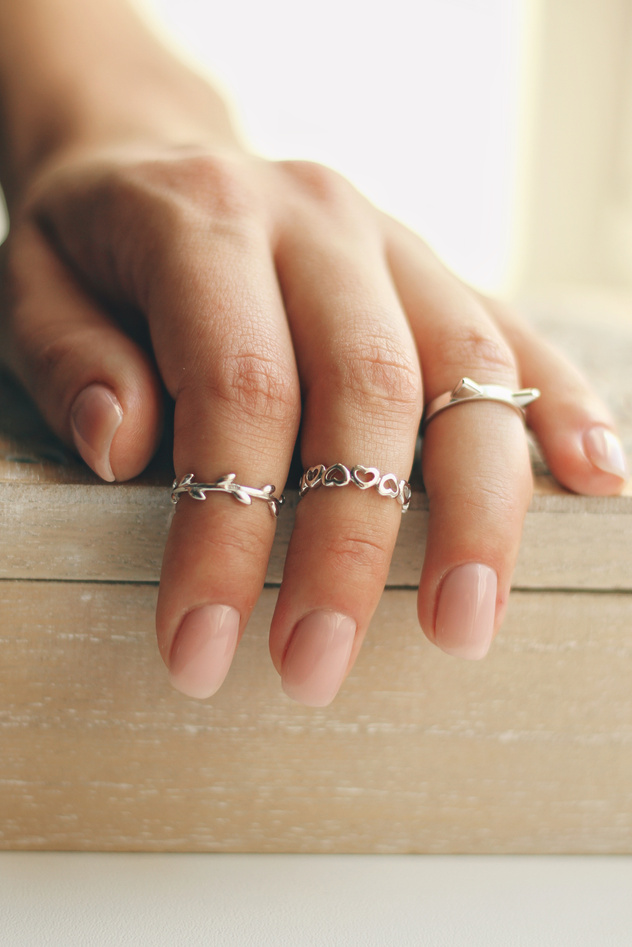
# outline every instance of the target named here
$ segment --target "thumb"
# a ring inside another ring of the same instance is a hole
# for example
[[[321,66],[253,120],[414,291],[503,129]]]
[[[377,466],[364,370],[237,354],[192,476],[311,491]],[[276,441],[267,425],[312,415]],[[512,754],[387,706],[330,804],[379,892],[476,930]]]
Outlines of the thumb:
[[[126,480],[140,473],[151,458],[160,436],[162,404],[160,384],[149,358],[108,316],[96,300],[89,296],[34,225],[24,224],[11,236],[6,250],[1,328],[3,357],[31,396],[49,425],[61,439],[74,446],[89,466],[104,480]]]

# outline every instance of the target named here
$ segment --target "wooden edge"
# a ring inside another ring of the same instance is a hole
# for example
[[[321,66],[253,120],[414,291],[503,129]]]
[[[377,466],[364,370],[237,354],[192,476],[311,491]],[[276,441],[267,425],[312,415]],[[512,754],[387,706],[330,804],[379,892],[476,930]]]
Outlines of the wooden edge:
[[[139,582],[155,582],[159,580],[161,556],[173,511],[166,488],[136,484],[117,485],[4,484],[0,485],[0,579],[46,579]],[[631,589],[632,582],[629,565],[632,559],[632,497],[592,498],[547,492],[536,494],[526,518],[519,562],[514,577],[514,586],[524,588]],[[427,499],[419,494],[403,519],[388,581],[391,586],[416,587],[424,555],[428,520]],[[268,584],[279,584],[298,500],[296,492],[291,492],[278,524],[267,577]],[[234,502],[222,496],[217,502]]]

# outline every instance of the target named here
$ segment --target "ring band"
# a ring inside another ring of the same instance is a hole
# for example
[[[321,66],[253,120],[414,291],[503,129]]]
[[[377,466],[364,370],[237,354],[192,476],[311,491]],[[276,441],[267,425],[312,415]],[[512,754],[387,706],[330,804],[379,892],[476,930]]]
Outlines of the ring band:
[[[480,385],[469,378],[463,376],[452,391],[444,393],[431,401],[426,408],[422,425],[423,432],[432,419],[445,410],[453,406],[470,402],[493,401],[505,404],[519,413],[525,421],[525,407],[540,397],[541,392],[536,388],[523,389],[513,392],[508,388],[494,384],[486,385]]]
[[[236,474],[232,473],[221,476],[217,482],[211,483],[197,483],[194,479],[194,474],[190,473],[179,479],[174,479],[171,490],[171,502],[177,504],[180,496],[186,493],[196,500],[205,500],[207,492],[222,492],[230,495],[243,504],[250,505],[253,499],[260,499],[266,501],[273,515],[278,517],[281,505],[285,502],[285,496],[278,497],[274,496],[275,485],[267,485],[261,488],[256,488],[240,485],[235,482]]]
[[[391,473],[383,475],[376,468],[359,465],[349,468],[339,462],[327,467],[321,464],[310,467],[302,474],[299,490],[299,497],[303,497],[307,491],[321,486],[328,487],[342,487],[353,484],[360,489],[364,490],[375,487],[380,495],[398,500],[404,513],[408,510],[413,490],[407,480],[400,479]]]

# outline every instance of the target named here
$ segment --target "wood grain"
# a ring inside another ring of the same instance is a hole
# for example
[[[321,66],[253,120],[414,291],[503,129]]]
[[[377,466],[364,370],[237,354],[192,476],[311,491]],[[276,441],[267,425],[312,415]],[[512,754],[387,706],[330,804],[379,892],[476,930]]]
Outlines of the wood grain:
[[[0,848],[26,849],[319,852],[632,852],[632,677],[631,596],[627,594],[516,593],[504,630],[484,663],[458,662],[430,647],[417,628],[413,591],[387,591],[360,659],[334,705],[321,711],[303,708],[284,698],[267,652],[267,630],[276,592],[266,590],[223,690],[211,701],[199,704],[170,690],[154,645],[153,614],[156,590],[154,586],[3,582],[0,586],[1,707]]]
[[[153,617],[161,554],[171,512],[167,488],[171,477],[164,453],[142,479],[130,484],[103,485],[48,433],[27,400],[5,378],[0,393],[0,849],[22,849],[315,852],[632,852],[632,488],[616,499],[571,496],[554,483],[535,454],[536,490],[527,519],[509,617],[487,660],[473,664],[450,659],[426,643],[417,626],[415,599],[427,528],[427,502],[418,482],[410,514],[403,518],[389,583],[356,667],[331,709],[309,711],[285,699],[269,659],[266,639],[276,591],[268,587],[255,612],[228,680],[216,698],[203,704],[188,700],[170,688],[154,642]],[[595,318],[594,308],[576,330],[556,327],[614,409],[632,456],[632,320]],[[279,584],[297,498],[290,490],[289,506],[281,518],[268,574],[269,585]]]
[[[7,483],[0,485],[0,579],[44,578],[53,580],[158,581],[162,552],[172,512],[167,487],[142,484],[41,484]],[[620,497],[594,498],[569,495],[541,478],[526,519],[520,555],[513,582],[517,588],[567,588],[622,589],[632,588],[632,491]],[[412,586],[418,583],[424,552],[428,518],[426,495],[418,493],[403,520],[389,575],[389,585]],[[279,521],[267,575],[268,584],[279,584],[297,502],[296,491],[288,491],[288,502]],[[234,502],[222,497],[218,502]],[[250,511],[238,509],[240,516]]]

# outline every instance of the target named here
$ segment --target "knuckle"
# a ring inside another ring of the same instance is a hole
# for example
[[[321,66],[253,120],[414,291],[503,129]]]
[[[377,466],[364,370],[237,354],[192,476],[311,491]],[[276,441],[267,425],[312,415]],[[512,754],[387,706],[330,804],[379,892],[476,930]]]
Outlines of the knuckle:
[[[46,395],[51,389],[59,391],[72,391],[72,386],[67,383],[76,377],[77,353],[84,351],[94,351],[95,340],[92,332],[77,330],[61,334],[51,333],[48,327],[38,335],[32,335],[24,342],[29,348],[29,361],[31,365],[31,375],[34,391]]]
[[[395,347],[391,341],[383,340],[378,341],[374,338],[371,342],[363,341],[341,350],[341,355],[332,366],[331,375],[327,381],[333,391],[343,388],[347,396],[365,403],[387,408],[389,413],[396,409],[407,415],[422,414],[422,388],[418,363],[410,355]]]
[[[491,333],[487,333],[477,326],[464,324],[457,329],[451,331],[449,336],[439,341],[439,351],[449,353],[450,361],[459,366],[459,370],[464,366],[476,369],[488,369],[504,377],[515,376],[517,368],[515,358],[508,344],[498,335]]]
[[[469,511],[471,518],[484,524],[493,519],[504,526],[518,516],[522,516],[523,510],[518,507],[515,485],[511,485],[497,478],[479,486],[478,489],[458,498],[458,502],[464,509]]]
[[[171,190],[182,194],[198,207],[218,217],[239,220],[246,220],[253,214],[254,194],[246,182],[245,177],[237,165],[229,160],[214,155],[202,154],[179,160],[165,170],[166,186]]]
[[[337,172],[317,162],[294,160],[279,162],[279,166],[292,182],[295,188],[304,198],[330,208],[335,208],[347,204],[352,196],[357,197],[357,193],[349,181]]]
[[[259,355],[243,354],[231,358],[226,366],[226,391],[230,392],[229,397],[235,400],[239,408],[254,416],[287,418],[288,410],[295,406],[297,401],[296,385],[288,372],[284,371],[275,360],[266,359]]]
[[[530,468],[526,466],[521,469],[514,469],[511,477],[499,475],[498,470],[487,470],[484,475],[477,478],[476,487],[454,489],[447,480],[434,484],[428,492],[442,505],[458,512],[458,517],[464,529],[479,537],[493,535],[507,535],[512,524],[519,526],[523,521],[532,493],[532,478]]]
[[[37,375],[49,378],[63,372],[64,366],[69,360],[72,344],[68,336],[49,338],[41,340],[33,340],[34,346],[32,354],[33,361],[37,368]]]
[[[230,243],[238,253],[248,252],[261,244],[261,226],[256,194],[237,162],[203,153],[141,162],[111,170],[105,177],[98,201],[104,215],[109,215],[117,241],[117,259],[126,259],[128,276],[117,274],[118,281],[126,286],[129,292],[147,303],[158,273],[168,278],[180,271],[183,260],[199,253],[201,247],[215,239]]]
[[[132,184],[140,188],[141,192],[162,195],[176,210],[189,216],[193,213],[202,211],[223,218],[239,220],[251,217],[254,202],[253,193],[246,183],[245,177],[236,165],[224,158],[208,154],[199,154],[190,156],[166,159],[138,165],[131,172]]]
[[[181,233],[184,228],[189,229],[202,226],[206,229],[238,233],[247,232],[256,212],[256,202],[253,189],[246,183],[246,177],[234,163],[213,155],[202,154],[192,156],[146,161],[112,172],[107,189],[112,200],[128,214],[142,211],[148,224],[155,227],[157,220],[168,225],[170,232]]]
[[[269,555],[269,535],[267,530],[253,529],[251,519],[228,514],[222,517],[222,529],[215,531],[212,541],[213,558],[217,561],[233,564],[239,563],[240,568],[244,568],[246,563],[252,563],[257,569],[261,569],[261,564],[266,562]]]
[[[336,574],[348,575],[358,574],[364,584],[369,578],[377,581],[385,578],[389,562],[389,553],[378,537],[351,531],[342,532],[323,547],[322,553],[323,557],[332,564]]]
[[[282,366],[278,360],[258,354],[240,353],[223,359],[220,373],[214,378],[205,380],[204,385],[209,388],[211,400],[220,401],[232,413],[258,420],[264,419],[276,421],[285,426],[292,426],[297,422],[300,406],[298,384],[292,372]]]

